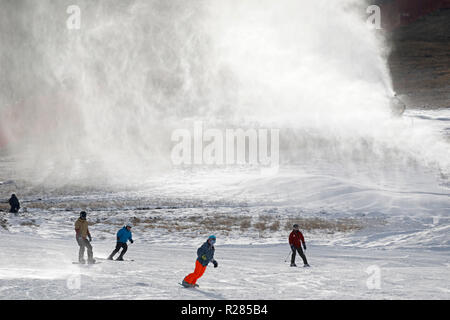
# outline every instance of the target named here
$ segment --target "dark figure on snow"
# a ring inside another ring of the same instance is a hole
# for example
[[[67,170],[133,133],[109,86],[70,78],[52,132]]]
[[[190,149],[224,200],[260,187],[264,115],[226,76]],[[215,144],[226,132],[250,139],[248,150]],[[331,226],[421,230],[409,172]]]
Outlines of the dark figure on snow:
[[[122,248],[122,250],[119,256],[116,260],[119,261],[123,261],[123,257],[125,253],[126,253],[128,248],[127,243],[128,239],[132,244],[134,242],[132,238],[132,234],[131,231],[132,225],[128,224],[125,226],[117,232],[117,242],[116,247],[113,252],[112,252],[108,258],[108,260],[113,260],[114,255]]]
[[[216,237],[212,234],[208,239],[197,251],[197,257],[196,264],[194,272],[186,276],[182,282],[183,287],[198,287],[196,282],[204,273],[209,262],[213,262],[214,268],[218,267],[218,263],[214,258],[214,254],[215,250],[214,245],[216,241]]]
[[[294,228],[289,237],[289,243],[291,247],[292,252],[291,261],[291,267],[296,267],[295,261],[296,253],[297,252],[298,252],[303,261],[304,265],[304,267],[309,267],[306,257],[302,249],[302,243],[303,245],[303,249],[306,250],[306,246],[305,241],[303,235],[299,230],[299,228],[298,224],[294,224],[293,227]]]
[[[9,202],[11,209],[10,207],[10,212],[13,213],[18,213],[18,212],[20,208],[20,204],[18,199],[15,194],[12,194],[11,197],[8,202]]]
[[[95,262],[93,255],[92,245],[90,243],[92,240],[92,238],[88,228],[88,223],[86,219],[87,215],[85,211],[80,212],[80,217],[75,223],[76,240],[79,246],[79,263],[83,264],[85,263],[84,256],[85,249],[87,249],[88,260],[88,264],[94,264]]]

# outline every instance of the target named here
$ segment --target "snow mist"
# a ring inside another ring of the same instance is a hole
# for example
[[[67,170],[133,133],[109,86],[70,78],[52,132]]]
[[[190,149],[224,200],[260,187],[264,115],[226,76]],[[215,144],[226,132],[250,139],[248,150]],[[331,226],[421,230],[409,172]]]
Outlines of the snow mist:
[[[279,128],[281,166],[286,165],[337,167],[337,172],[373,171],[382,175],[401,168],[411,161],[436,166],[445,171],[449,168],[448,144],[429,127],[415,127],[390,115],[389,100],[393,94],[386,58],[388,52],[379,33],[366,27],[368,3],[357,0],[330,1],[282,0],[226,0],[164,0],[76,1],[80,11],[79,28],[67,28],[71,1],[24,1],[1,2],[0,31],[3,45],[0,50],[2,76],[0,90],[0,153],[13,157],[14,170],[9,179],[23,178],[39,184],[130,184],[172,170],[171,153],[174,144],[170,137],[175,129],[192,128],[194,121],[201,121],[210,128]]]

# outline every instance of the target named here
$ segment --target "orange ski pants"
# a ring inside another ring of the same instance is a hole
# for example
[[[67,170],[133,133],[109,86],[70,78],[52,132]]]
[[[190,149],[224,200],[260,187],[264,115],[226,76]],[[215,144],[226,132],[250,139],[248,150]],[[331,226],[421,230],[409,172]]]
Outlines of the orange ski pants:
[[[197,259],[194,272],[190,274],[185,277],[184,281],[193,285],[195,285],[197,280],[203,275],[206,269],[206,266],[203,266]]]

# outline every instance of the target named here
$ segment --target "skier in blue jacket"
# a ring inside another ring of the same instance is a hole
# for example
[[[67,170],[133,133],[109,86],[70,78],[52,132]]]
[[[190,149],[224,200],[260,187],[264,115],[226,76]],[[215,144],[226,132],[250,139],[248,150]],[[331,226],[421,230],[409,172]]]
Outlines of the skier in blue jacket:
[[[125,253],[126,253],[128,248],[127,243],[128,239],[132,244],[134,242],[132,238],[132,234],[130,230],[131,230],[132,226],[128,224],[125,226],[117,232],[117,242],[116,247],[113,252],[112,252],[108,258],[108,260],[113,260],[114,255],[122,248],[122,250],[119,256],[116,260],[119,261],[123,261],[123,257]]]

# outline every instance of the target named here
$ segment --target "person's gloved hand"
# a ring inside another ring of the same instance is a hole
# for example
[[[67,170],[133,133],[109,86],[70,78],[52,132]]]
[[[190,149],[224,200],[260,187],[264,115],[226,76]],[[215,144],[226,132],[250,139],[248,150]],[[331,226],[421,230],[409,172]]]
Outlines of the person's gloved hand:
[[[130,238],[130,242],[133,244],[135,242],[131,239]]]
[[[92,238],[90,234],[88,237],[89,238],[89,242],[92,242]]]
[[[117,238],[116,236],[118,242],[120,239],[117,235]]]
[[[212,261],[215,269],[216,267],[217,269],[218,265],[217,261],[213,260],[214,261]]]
[[[306,245],[304,243],[303,246],[304,250],[306,250]]]
[[[201,256],[202,260],[206,261],[207,259],[206,255],[203,255]]]

